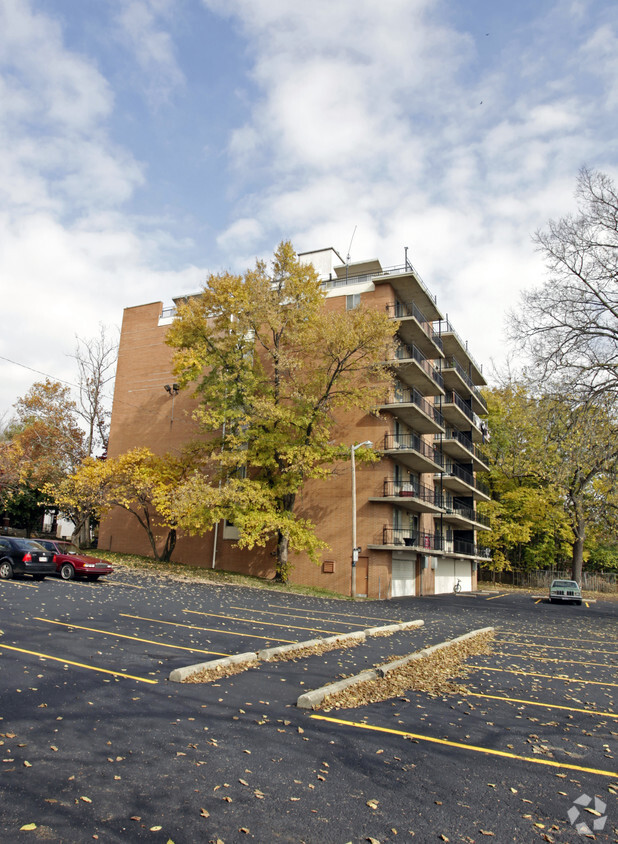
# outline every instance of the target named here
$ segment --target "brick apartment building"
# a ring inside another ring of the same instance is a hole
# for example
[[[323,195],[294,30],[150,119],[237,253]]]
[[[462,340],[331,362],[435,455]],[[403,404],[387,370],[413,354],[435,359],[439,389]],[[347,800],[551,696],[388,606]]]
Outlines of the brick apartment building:
[[[464,591],[476,588],[476,564],[487,556],[477,545],[477,533],[488,529],[475,504],[488,498],[488,491],[475,474],[488,468],[479,446],[485,436],[486,405],[478,388],[486,383],[480,368],[411,265],[383,269],[378,259],[346,265],[333,248],[300,254],[300,260],[313,263],[327,292],[327,308],[350,309],[360,305],[383,309],[400,322],[393,365],[396,369],[396,385],[376,414],[348,414],[338,422],[337,438],[351,447],[369,440],[382,456],[379,462],[355,466],[356,507],[354,511],[351,461],[336,468],[329,480],[309,481],[297,497],[296,511],[313,521],[329,547],[318,566],[303,555],[296,556],[289,582],[323,587],[344,594],[381,598],[449,592],[459,580]],[[141,445],[157,453],[175,451],[198,433],[190,414],[196,403],[188,391],[174,392],[171,349],[165,344],[165,334],[174,317],[174,308],[155,302],[124,310],[108,452],[112,457]],[[179,536],[173,558],[179,562],[266,577],[274,577],[274,546],[249,550],[235,548],[236,532],[233,525],[222,523],[202,537]],[[100,548],[149,555],[148,539],[130,514],[117,508],[102,521],[99,539]],[[354,520],[357,553],[353,554]]]

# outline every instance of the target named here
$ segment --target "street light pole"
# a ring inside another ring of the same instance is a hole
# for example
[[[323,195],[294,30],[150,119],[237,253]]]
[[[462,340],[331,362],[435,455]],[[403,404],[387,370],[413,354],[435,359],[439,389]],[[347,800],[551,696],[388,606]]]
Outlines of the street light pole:
[[[356,570],[360,548],[357,547],[357,519],[356,496],[356,483],[355,454],[356,450],[365,446],[372,447],[373,443],[370,441],[366,441],[351,446],[351,464],[352,486],[352,557],[351,580],[351,588],[352,598],[356,597]]]

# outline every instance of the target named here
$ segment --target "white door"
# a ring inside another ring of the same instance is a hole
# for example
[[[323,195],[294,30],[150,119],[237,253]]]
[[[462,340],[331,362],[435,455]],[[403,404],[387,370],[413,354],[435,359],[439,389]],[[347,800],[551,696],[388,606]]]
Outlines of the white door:
[[[461,591],[471,591],[472,587],[472,572],[471,563],[468,561],[449,559],[439,559],[435,575],[435,594],[451,592],[457,580],[461,580]]]
[[[453,587],[456,581],[455,572],[456,561],[452,559],[438,559],[437,566],[435,573],[435,594],[445,593],[453,591]]]
[[[456,578],[461,581],[461,591],[472,591],[472,566],[471,562],[463,560],[458,560],[456,563],[455,570]]]
[[[392,566],[391,598],[398,597],[415,595],[415,579],[416,560],[392,559]]]

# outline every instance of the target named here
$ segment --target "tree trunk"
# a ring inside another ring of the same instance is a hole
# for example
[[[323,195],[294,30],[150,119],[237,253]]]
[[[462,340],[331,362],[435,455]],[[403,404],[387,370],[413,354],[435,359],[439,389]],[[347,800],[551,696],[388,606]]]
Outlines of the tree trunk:
[[[276,571],[274,580],[277,582],[287,583],[291,569],[291,564],[289,561],[289,537],[280,531],[277,533],[277,552]],[[293,512],[295,501],[295,494],[291,493],[286,495],[281,499],[280,504],[281,510],[285,512]]]
[[[173,552],[175,548],[177,536],[176,529],[172,527],[168,533],[163,551],[161,555],[160,560],[164,562],[169,562],[171,558]]]
[[[581,584],[582,579],[583,559],[583,553],[585,537],[585,521],[581,515],[577,513],[577,520],[575,532],[576,538],[573,544],[572,569],[572,579]]]

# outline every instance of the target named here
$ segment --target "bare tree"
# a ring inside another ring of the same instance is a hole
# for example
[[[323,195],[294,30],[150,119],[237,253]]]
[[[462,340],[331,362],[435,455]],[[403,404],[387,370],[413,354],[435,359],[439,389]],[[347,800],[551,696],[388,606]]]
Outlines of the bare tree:
[[[543,285],[524,294],[519,312],[509,314],[509,332],[512,340],[529,354],[534,369],[533,376],[537,383],[543,382],[546,387],[556,376],[562,383],[568,380],[572,393],[589,398],[608,392],[618,394],[618,193],[612,180],[605,174],[583,168],[579,173],[576,192],[579,212],[549,222],[547,229],[537,232],[534,237],[538,249],[546,258],[549,276]]]
[[[98,336],[88,339],[83,339],[76,335],[77,343],[74,355],[78,368],[78,383],[79,389],[76,412],[86,424],[86,444],[87,456],[92,456],[95,448],[99,447],[106,452],[109,432],[109,422],[111,414],[110,398],[105,388],[108,383],[114,379],[118,348],[118,340],[109,336],[106,327],[100,324]]]

